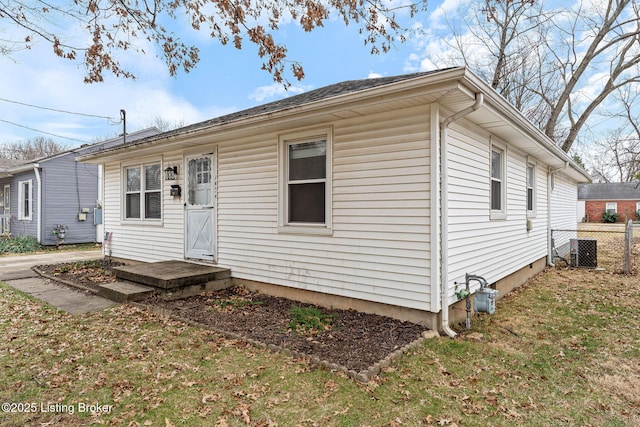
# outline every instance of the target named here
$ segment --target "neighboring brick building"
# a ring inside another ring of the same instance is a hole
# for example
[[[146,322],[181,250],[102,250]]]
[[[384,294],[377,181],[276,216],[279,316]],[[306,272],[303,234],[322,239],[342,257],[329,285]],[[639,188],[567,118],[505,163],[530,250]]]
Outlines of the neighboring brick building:
[[[625,183],[604,183],[578,184],[578,203],[579,221],[588,222],[602,222],[602,216],[605,209],[618,213],[618,222],[625,222],[630,219],[635,221],[640,220],[637,216],[637,213],[640,209],[640,182],[636,181]]]

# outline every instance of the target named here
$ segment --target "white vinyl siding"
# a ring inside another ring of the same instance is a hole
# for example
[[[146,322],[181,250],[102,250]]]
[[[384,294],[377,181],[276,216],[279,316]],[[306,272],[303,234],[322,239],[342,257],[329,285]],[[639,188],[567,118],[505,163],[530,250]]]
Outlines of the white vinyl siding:
[[[554,185],[550,196],[551,224],[551,229],[575,230],[577,227],[576,215],[577,207],[577,185],[566,177],[559,173],[554,173]]]
[[[430,190],[438,187],[431,180],[431,119],[429,105],[367,115],[344,114],[345,118],[319,123],[305,117],[299,121],[289,121],[287,126],[266,125],[257,132],[242,131],[242,136],[209,134],[208,144],[192,147],[199,152],[216,152],[216,210],[217,264],[231,269],[233,277],[322,293],[422,310],[438,309],[431,268],[437,268],[439,260],[432,260],[432,235]],[[547,256],[548,165],[521,152],[507,142],[469,125],[463,120],[448,127],[448,202],[449,258],[447,287],[451,303],[455,302],[455,286],[464,283],[465,273],[479,274],[492,283]],[[286,223],[282,201],[288,183],[283,182],[283,136],[316,132],[320,129],[331,129],[326,179],[330,233],[281,232]],[[143,261],[181,259],[184,255],[184,195],[180,198],[169,197],[169,185],[163,182],[162,221],[155,226],[122,220],[123,164],[111,163],[105,166],[105,231],[112,231],[113,256]],[[495,222],[491,208],[491,147],[502,149],[501,211],[509,214]],[[558,174],[552,201],[557,196],[559,217],[575,219],[576,184]],[[527,169],[528,163],[535,164],[534,179],[536,217],[530,218],[532,229],[527,231]],[[182,165],[191,153],[174,150],[162,154],[165,163]],[[184,185],[183,175],[169,184]],[[150,159],[139,159],[139,165]],[[300,122],[300,129],[291,126]]]
[[[332,128],[332,170],[331,175],[332,235],[279,233],[279,174],[278,163],[279,133],[275,132],[239,139],[226,139],[218,144],[217,219],[217,261],[219,265],[230,268],[234,277],[370,301],[426,310],[431,307],[429,193],[430,154],[429,107],[421,107],[327,123],[323,128]],[[105,231],[112,231],[113,255],[143,261],[178,259],[183,257],[183,199],[168,197],[168,185],[164,189],[162,226],[153,227],[112,219],[120,217],[121,166],[109,163],[106,167]],[[163,155],[165,162],[178,163],[177,158],[189,153],[170,152]],[[182,184],[180,175],[172,184]],[[286,129],[285,133],[296,133],[296,129]]]
[[[286,234],[278,233],[278,134],[267,134],[255,139],[228,142],[219,145],[218,264],[231,268],[234,277],[343,296],[427,310],[430,299],[429,206],[429,149],[428,109],[421,108],[333,122],[332,205],[332,235]]]
[[[531,232],[527,232],[526,197],[526,155],[487,134],[455,124],[449,128],[449,251],[449,285],[450,303],[457,301],[454,294],[456,286],[464,285],[465,273],[478,274],[492,283],[546,256],[546,175],[539,172],[545,168],[536,168],[535,185],[538,190],[538,215],[533,220]],[[490,170],[487,166],[490,162],[491,148],[497,142],[504,153],[504,210],[509,214],[499,221],[492,221],[494,212],[490,208]]]
[[[570,230],[577,230],[578,225],[576,217],[577,207],[577,185],[562,174],[558,173],[553,173],[553,188],[550,195],[550,224],[551,230],[566,230],[562,232],[553,233],[554,245],[561,255],[566,256],[569,252],[569,247],[570,239],[579,237],[577,231]]]
[[[162,182],[162,221],[130,221],[122,219],[124,210],[122,192],[124,190],[123,167],[120,163],[109,163],[104,167],[105,181],[104,200],[103,204],[104,214],[104,231],[113,233],[107,250],[111,249],[113,256],[121,257],[134,260],[149,262],[176,259],[182,259],[184,255],[183,242],[184,234],[183,230],[184,198],[173,198],[169,194],[171,184],[184,186],[182,175],[178,175],[178,180]],[[163,161],[181,165],[183,160],[182,153],[171,152],[163,154]],[[154,163],[150,158],[150,162],[143,161],[140,163]]]

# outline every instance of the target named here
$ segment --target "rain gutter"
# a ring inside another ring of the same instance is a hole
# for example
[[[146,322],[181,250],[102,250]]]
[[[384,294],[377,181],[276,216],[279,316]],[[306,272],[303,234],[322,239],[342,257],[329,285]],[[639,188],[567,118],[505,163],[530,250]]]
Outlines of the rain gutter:
[[[474,104],[444,119],[440,129],[440,150],[441,154],[440,169],[440,190],[441,210],[440,233],[441,258],[440,279],[441,319],[441,331],[453,339],[457,334],[449,327],[449,303],[448,270],[448,127],[454,122],[479,109],[484,104],[484,97],[483,93],[479,92],[475,94],[475,100]]]
[[[39,244],[42,244],[42,238],[41,234],[42,228],[42,185],[39,164],[35,163],[33,166],[36,179],[38,192],[37,211],[37,218],[36,222],[37,228],[37,240]]]

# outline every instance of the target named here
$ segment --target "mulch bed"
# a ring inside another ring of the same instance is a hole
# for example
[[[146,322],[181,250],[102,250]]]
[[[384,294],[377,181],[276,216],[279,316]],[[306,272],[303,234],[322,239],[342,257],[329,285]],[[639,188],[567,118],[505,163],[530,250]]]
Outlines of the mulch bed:
[[[389,360],[389,355],[400,353],[420,340],[426,330],[424,326],[387,317],[350,310],[326,309],[293,301],[288,299],[250,292],[242,287],[234,286],[227,289],[177,300],[166,300],[157,295],[140,302],[177,318],[260,343],[266,346],[288,349],[297,354],[307,356],[327,367],[337,366],[351,374],[364,372],[379,373],[381,360]],[[87,289],[97,289],[98,284],[116,280],[108,271],[110,264],[103,268],[97,265],[85,266],[77,263],[70,266],[66,264],[38,266],[37,270],[62,281],[78,284]],[[303,312],[319,310],[324,321],[319,327],[305,330],[316,319],[311,319],[296,327],[292,322],[292,306]]]

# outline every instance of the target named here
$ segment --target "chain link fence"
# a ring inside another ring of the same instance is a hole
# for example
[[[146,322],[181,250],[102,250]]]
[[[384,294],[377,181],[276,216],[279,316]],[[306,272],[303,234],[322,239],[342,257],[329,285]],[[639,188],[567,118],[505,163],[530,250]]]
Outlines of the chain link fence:
[[[595,224],[591,223],[579,224],[578,228],[573,230],[561,229],[551,231],[551,252],[552,262],[556,265],[577,268],[596,268],[620,274],[637,274],[636,258],[640,251],[640,224],[633,225],[631,221],[626,224]]]

